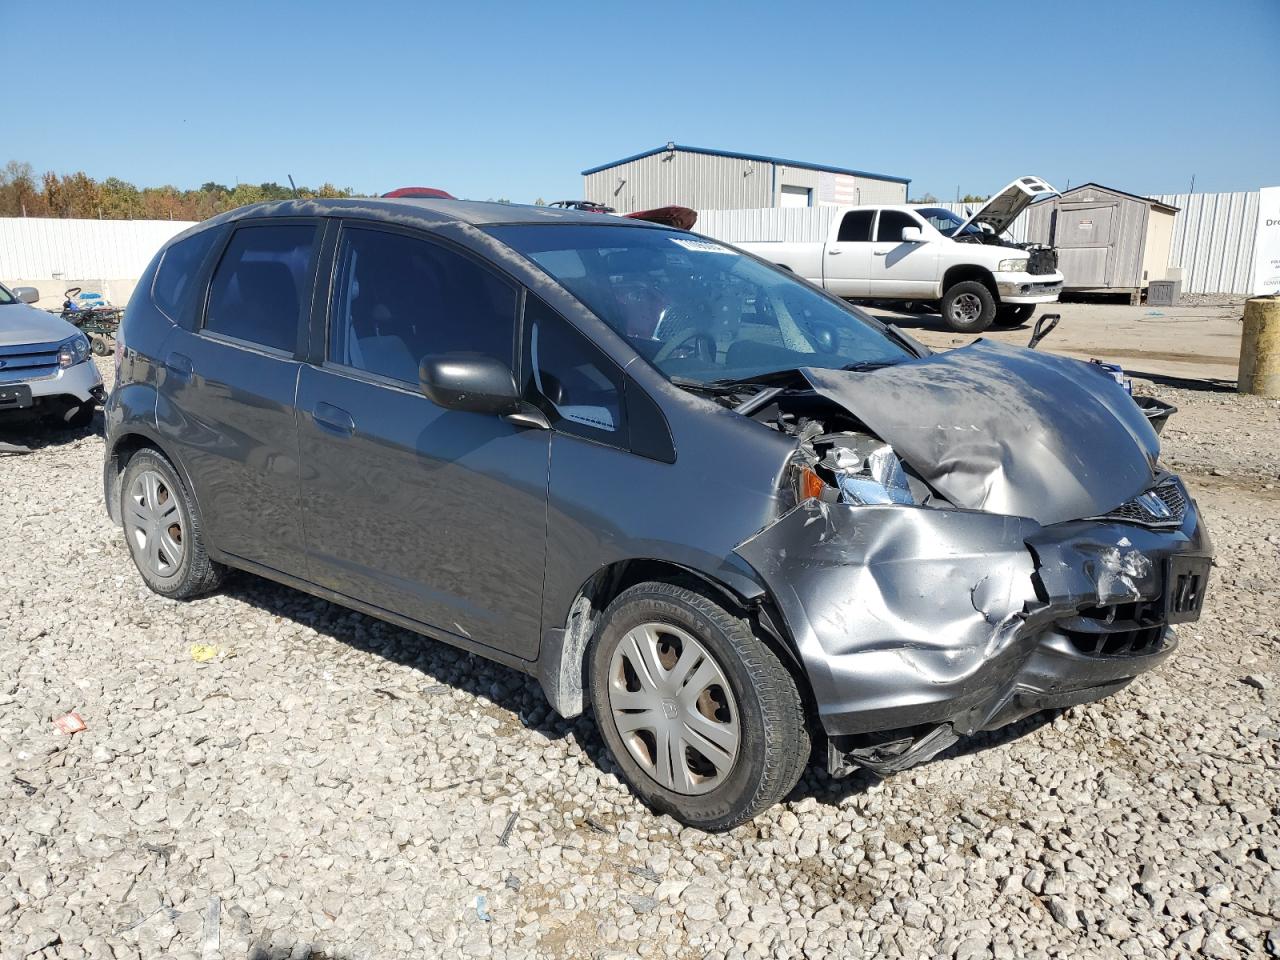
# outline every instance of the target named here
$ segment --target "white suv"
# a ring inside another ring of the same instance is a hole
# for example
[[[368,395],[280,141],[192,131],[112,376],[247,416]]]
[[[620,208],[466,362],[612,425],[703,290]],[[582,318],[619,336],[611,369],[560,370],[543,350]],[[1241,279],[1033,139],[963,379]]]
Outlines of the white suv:
[[[28,305],[40,297],[36,288],[19,287],[12,291],[0,284],[0,416],[13,412],[42,414],[70,427],[83,427],[89,425],[104,394],[102,378],[92,360],[89,339],[61,317]]]

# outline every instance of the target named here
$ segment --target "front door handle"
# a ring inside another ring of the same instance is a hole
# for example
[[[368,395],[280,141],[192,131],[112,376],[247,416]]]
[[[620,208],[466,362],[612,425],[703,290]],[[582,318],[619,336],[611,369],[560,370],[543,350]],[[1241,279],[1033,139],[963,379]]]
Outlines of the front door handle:
[[[189,381],[193,373],[193,365],[191,359],[185,355],[177,352],[171,352],[165,358],[164,365],[167,371],[177,379],[183,381]]]
[[[890,251],[873,251],[874,256],[887,256]]]
[[[339,435],[350,436],[354,433],[355,427],[354,420],[348,412],[334,405],[324,402],[318,402],[313,409],[313,419],[318,426],[327,431]]]

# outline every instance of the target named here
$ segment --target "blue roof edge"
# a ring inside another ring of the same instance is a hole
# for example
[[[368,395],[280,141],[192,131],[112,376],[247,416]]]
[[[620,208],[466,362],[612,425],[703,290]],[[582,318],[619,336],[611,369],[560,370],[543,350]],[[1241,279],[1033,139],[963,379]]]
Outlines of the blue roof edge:
[[[716,156],[776,164],[820,171],[851,175],[872,179],[909,184],[911,180],[907,178],[827,165],[790,160],[784,158],[697,147],[673,143],[674,150]],[[665,145],[584,170],[580,174],[585,176],[667,151],[669,147]]]

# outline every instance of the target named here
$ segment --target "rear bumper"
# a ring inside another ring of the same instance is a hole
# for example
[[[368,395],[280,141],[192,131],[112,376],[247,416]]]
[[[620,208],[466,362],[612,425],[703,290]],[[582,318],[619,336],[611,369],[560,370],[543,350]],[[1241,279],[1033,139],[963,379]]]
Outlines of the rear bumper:
[[[998,727],[1043,709],[1089,701],[1106,695],[1169,658],[1178,644],[1170,619],[1195,619],[1199,609],[1170,617],[1164,602],[1173,561],[1206,572],[1212,548],[1192,502],[1178,529],[1158,530],[1107,521],[1077,521],[1044,528],[1028,519],[972,512],[903,507],[852,507],[808,501],[737,549],[764,578],[795,641],[815,695],[821,722],[833,745],[867,767],[911,751],[917,739],[932,734],[938,750],[959,736]],[[874,749],[889,740],[898,745],[892,750]]]

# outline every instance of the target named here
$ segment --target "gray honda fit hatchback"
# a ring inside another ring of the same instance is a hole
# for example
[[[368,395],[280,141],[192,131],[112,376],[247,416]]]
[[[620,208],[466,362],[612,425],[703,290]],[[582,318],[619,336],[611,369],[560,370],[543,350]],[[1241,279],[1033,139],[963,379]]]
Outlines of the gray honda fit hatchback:
[[[105,500],[147,585],[178,600],[214,589],[229,566],[268,577],[534,674],[557,712],[570,717],[590,707],[623,776],[646,803],[702,829],[728,829],[787,795],[817,747],[830,770],[891,772],[932,757],[960,737],[1040,711],[1102,698],[1163,661],[1176,647],[1175,623],[1199,616],[1212,548],[1184,484],[1160,466],[1156,429],[1170,407],[1136,402],[1099,366],[982,340],[939,355],[766,262],[692,233],[594,213],[443,200],[335,200],[274,203],[243,208],[194,226],[155,256],[127,309],[107,416]]]

